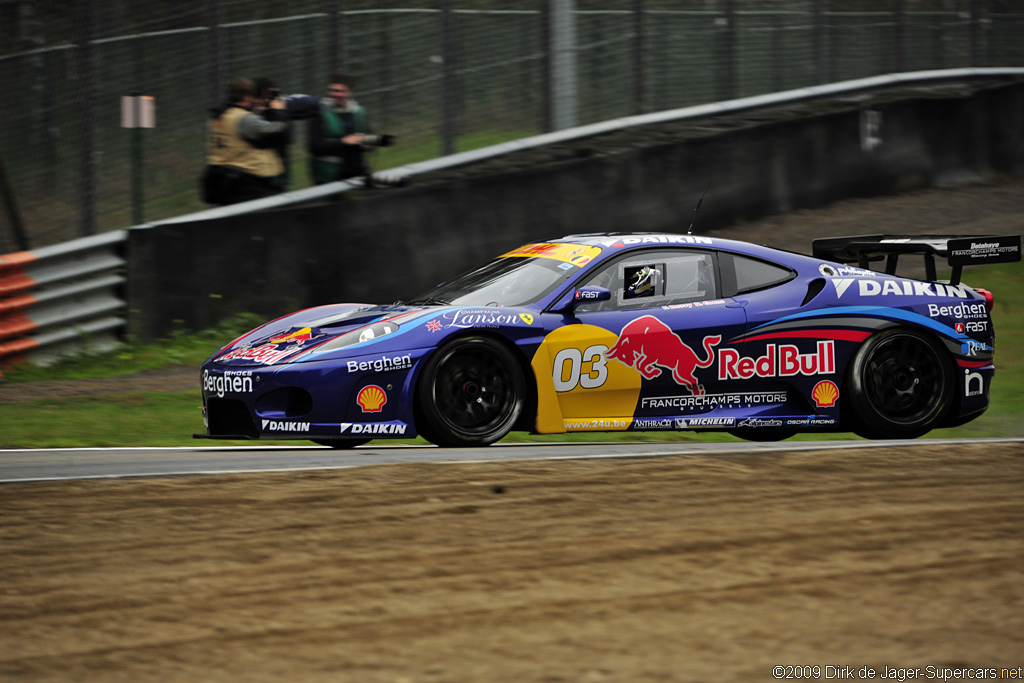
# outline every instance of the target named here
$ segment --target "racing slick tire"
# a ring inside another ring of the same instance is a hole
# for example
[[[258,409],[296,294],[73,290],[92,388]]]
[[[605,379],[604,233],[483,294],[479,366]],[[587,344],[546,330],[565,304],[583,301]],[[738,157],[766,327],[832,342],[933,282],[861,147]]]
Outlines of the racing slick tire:
[[[310,440],[319,445],[326,446],[336,449],[350,449],[363,444],[367,443],[372,439],[364,438],[352,438],[350,439],[312,439]]]
[[[849,389],[847,409],[852,412],[854,432],[860,436],[871,439],[897,438],[906,439],[919,437],[938,425],[953,402],[953,371],[944,349],[931,337],[907,328],[894,328],[874,334],[859,349],[850,365],[847,383]]]
[[[416,427],[426,439],[442,447],[486,446],[503,438],[519,420],[526,400],[527,386],[520,363],[512,351],[499,342],[485,337],[471,336],[453,340],[442,346],[427,362],[417,389],[418,418]]]

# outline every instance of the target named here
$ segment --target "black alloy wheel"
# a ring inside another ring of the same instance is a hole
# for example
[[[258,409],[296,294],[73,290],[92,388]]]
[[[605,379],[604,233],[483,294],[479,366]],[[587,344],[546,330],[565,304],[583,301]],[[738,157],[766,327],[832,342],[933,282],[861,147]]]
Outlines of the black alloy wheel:
[[[909,329],[895,328],[875,334],[859,349],[850,366],[848,384],[850,391],[848,408],[853,411],[856,434],[867,438],[915,438],[926,433],[939,423],[952,403],[953,375],[951,364],[942,347],[931,337]]]
[[[454,340],[441,347],[428,362],[424,369],[417,392],[419,420],[417,426],[420,433],[431,442],[443,447],[480,446],[488,445],[504,437],[515,425],[523,411],[527,386],[520,364],[512,351],[500,342],[484,337],[466,337]]]

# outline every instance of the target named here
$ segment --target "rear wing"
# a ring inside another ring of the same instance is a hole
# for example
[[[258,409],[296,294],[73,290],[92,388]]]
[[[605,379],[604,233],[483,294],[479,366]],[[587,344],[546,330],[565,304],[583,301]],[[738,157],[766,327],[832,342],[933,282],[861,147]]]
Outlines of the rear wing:
[[[985,236],[927,235],[861,235],[856,236],[816,239],[812,241],[812,253],[815,258],[843,263],[857,263],[860,268],[869,268],[869,262],[886,259],[885,273],[895,275],[899,256],[906,254],[924,255],[926,276],[929,281],[936,281],[935,256],[944,257],[952,268],[950,284],[959,284],[963,266],[1021,261],[1021,235]]]

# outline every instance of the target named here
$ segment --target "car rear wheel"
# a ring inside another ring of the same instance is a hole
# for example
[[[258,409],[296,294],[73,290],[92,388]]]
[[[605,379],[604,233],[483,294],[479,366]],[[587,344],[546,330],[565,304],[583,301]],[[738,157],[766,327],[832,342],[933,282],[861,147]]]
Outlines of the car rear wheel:
[[[363,444],[367,443],[372,439],[366,439],[354,438],[352,439],[312,439],[313,442],[319,445],[326,446],[336,449],[350,449]]]
[[[881,332],[871,337],[857,352],[850,367],[848,384],[850,388],[848,409],[852,409],[856,434],[866,438],[915,438],[926,433],[938,424],[952,403],[953,377],[951,366],[942,347],[930,337],[912,330],[898,328]]]
[[[526,383],[519,363],[513,352],[499,342],[483,337],[467,337],[454,340],[441,347],[428,362],[424,369],[417,392],[420,420],[417,425],[421,434],[436,445],[447,447],[488,445],[502,438],[513,428],[523,411],[526,393]]]

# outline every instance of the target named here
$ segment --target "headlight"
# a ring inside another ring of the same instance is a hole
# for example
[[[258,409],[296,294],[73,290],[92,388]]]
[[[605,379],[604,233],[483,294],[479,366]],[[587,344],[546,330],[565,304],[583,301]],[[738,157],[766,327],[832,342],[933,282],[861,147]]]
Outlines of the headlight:
[[[315,351],[318,355],[325,352],[332,351],[377,339],[397,331],[399,327],[397,323],[391,322],[378,322],[373,324],[352,330],[293,358],[291,362],[295,362],[304,358]]]

